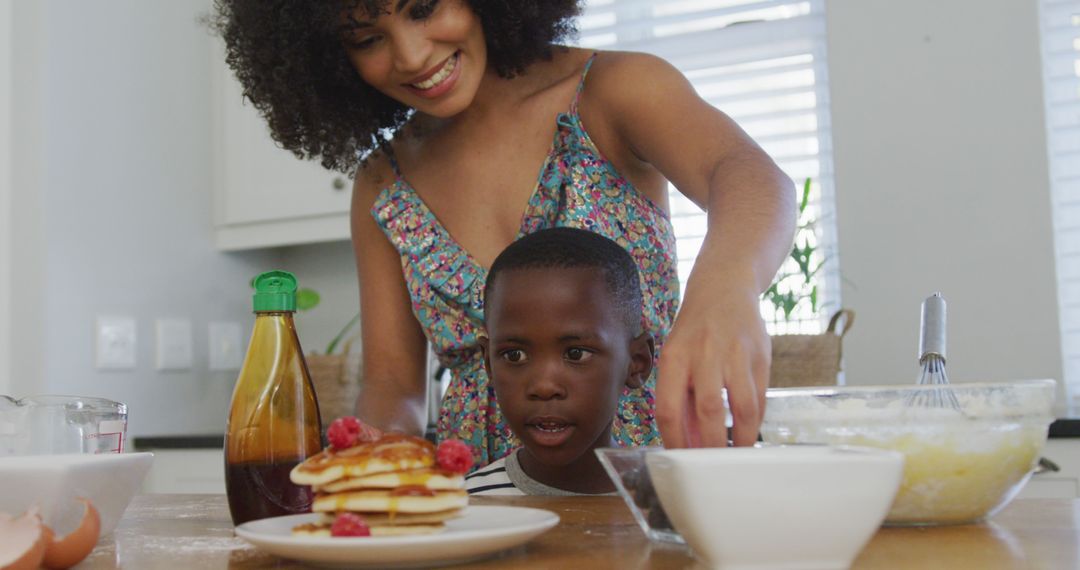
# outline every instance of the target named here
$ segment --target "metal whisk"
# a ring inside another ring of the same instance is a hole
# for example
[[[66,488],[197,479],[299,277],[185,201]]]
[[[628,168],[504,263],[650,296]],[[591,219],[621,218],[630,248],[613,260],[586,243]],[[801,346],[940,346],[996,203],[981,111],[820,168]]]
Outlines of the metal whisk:
[[[959,409],[960,405],[953,391],[947,387],[949,383],[945,368],[946,356],[946,304],[940,292],[936,292],[922,302],[919,350],[919,362],[922,368],[917,383],[921,385],[930,385],[938,387],[918,390],[908,402],[909,405],[939,408],[948,408]]]

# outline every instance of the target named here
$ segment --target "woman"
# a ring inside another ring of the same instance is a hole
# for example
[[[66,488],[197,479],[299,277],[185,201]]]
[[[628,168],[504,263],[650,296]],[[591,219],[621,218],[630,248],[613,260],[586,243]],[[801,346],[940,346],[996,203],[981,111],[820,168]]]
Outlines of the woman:
[[[256,0],[217,0],[218,23],[226,42],[229,60],[249,98],[267,119],[277,142],[302,157],[317,157],[329,168],[355,172],[351,229],[360,280],[364,354],[364,393],[358,405],[361,417],[380,427],[417,433],[423,429],[426,340],[453,374],[439,421],[439,435],[472,442],[482,465],[506,455],[515,444],[495,404],[476,340],[481,328],[484,276],[495,255],[516,238],[546,227],[567,226],[593,230],[625,246],[638,264],[646,308],[643,323],[657,340],[660,376],[624,394],[615,423],[616,438],[624,445],[659,444],[658,429],[668,447],[728,444],[722,390],[726,388],[734,422],[731,440],[737,445],[753,444],[762,417],[771,346],[758,310],[758,299],[789,250],[794,229],[794,196],[789,179],[730,119],[700,99],[685,78],[665,61],[645,54],[589,51],[555,45],[572,32],[577,1],[433,0],[372,0],[338,3],[303,3]],[[709,212],[708,235],[686,287],[683,310],[679,314],[674,242],[667,210],[667,181]]]

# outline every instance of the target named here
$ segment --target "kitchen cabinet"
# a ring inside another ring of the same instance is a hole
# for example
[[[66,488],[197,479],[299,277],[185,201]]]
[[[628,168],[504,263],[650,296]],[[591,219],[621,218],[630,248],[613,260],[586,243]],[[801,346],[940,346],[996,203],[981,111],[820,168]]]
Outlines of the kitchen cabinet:
[[[236,250],[349,239],[348,216],[352,183],[346,175],[326,170],[315,161],[299,159],[276,144],[270,136],[267,125],[250,103],[243,101],[239,84],[225,64],[223,48],[218,41],[213,57],[213,90],[214,210],[213,214],[215,242],[220,250]]]
[[[1052,461],[1060,467],[1060,471],[1056,472],[1047,471],[1033,475],[1017,497],[1022,498],[1080,498],[1080,438],[1055,438],[1049,439],[1041,455]]]
[[[206,493],[221,494],[225,493],[224,465],[224,454],[221,448],[215,449],[152,449],[154,460],[141,489],[142,493]]]

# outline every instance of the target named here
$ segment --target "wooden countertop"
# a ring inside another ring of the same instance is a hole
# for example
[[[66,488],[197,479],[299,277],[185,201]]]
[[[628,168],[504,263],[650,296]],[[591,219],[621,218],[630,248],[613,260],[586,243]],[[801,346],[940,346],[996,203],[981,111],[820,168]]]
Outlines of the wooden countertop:
[[[995,570],[1000,569],[1053,569],[1080,568],[1080,500],[1030,499],[1016,501],[984,525],[929,528],[881,528],[855,562],[853,569],[932,568]],[[127,568],[145,570],[185,568],[213,569],[298,568],[307,567],[266,554],[233,535],[233,529],[224,495],[140,495],[135,498],[112,536],[104,538],[79,569]],[[472,499],[478,505],[515,505],[550,509],[562,517],[559,525],[528,544],[466,567],[510,569],[523,568],[622,568],[677,569],[701,568],[686,547],[650,543],[641,532],[618,497],[558,498],[534,497],[483,497]],[[822,524],[828,524],[828,514],[824,512]]]

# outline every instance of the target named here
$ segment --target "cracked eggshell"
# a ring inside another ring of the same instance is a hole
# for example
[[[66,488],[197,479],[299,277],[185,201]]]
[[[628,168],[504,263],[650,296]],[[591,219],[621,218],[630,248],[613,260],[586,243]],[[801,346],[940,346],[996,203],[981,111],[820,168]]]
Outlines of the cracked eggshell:
[[[0,570],[35,570],[40,566],[44,557],[48,540],[45,529],[35,508],[18,517],[14,517],[4,513],[0,513],[0,557]]]
[[[56,537],[49,527],[44,526],[48,540],[42,564],[48,569],[64,569],[69,568],[77,564],[89,555],[96,545],[100,535],[101,527],[100,515],[97,510],[89,500],[80,497],[76,499],[84,504],[84,513],[77,528],[63,537]]]

